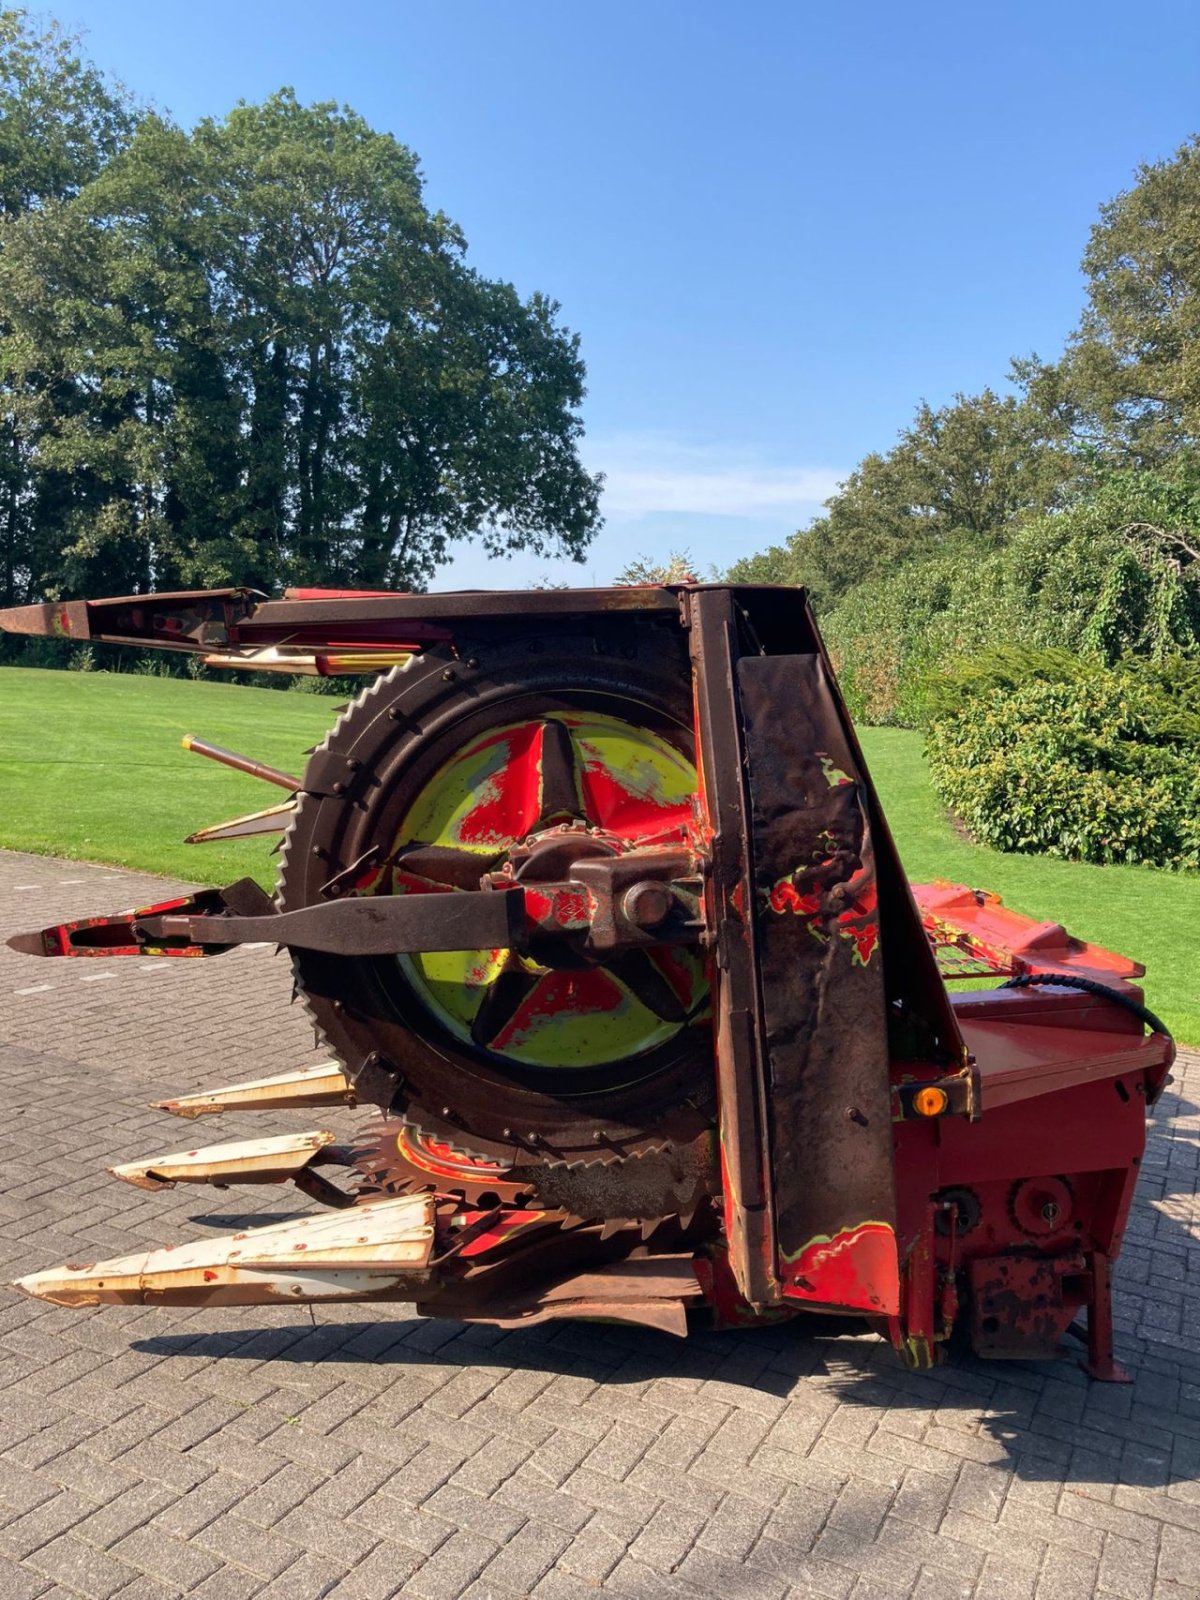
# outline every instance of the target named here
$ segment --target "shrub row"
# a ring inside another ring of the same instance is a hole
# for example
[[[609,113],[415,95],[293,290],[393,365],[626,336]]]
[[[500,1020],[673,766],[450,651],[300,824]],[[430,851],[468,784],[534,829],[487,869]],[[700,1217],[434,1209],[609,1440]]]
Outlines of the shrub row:
[[[1036,518],[1012,530],[1000,547],[963,536],[857,586],[820,619],[853,717],[868,723],[923,727],[929,715],[924,696],[929,675],[949,661],[987,649],[998,641],[1036,648],[1061,646],[1095,662],[1112,665],[1130,653],[1160,661],[1200,641],[1200,567],[1188,550],[1200,544],[1200,497],[1168,489],[1146,475],[1129,474],[1064,511]]]

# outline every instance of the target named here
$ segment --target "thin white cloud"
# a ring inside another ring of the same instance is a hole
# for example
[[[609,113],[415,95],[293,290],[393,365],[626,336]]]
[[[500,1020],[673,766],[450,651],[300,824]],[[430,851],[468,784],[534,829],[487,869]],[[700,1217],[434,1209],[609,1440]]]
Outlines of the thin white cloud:
[[[846,473],[826,468],[784,465],[768,462],[749,451],[702,446],[667,434],[639,433],[591,437],[584,445],[589,467],[605,474],[602,510],[607,517],[635,519],[663,512],[793,521],[806,519],[834,493]]]

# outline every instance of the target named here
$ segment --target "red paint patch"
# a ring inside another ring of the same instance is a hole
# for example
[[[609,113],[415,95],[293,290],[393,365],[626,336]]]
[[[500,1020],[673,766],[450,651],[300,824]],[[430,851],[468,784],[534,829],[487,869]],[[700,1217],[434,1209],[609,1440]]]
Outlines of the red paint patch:
[[[877,909],[877,892],[875,883],[863,872],[849,882],[856,887],[855,898],[835,915],[825,910],[822,893],[818,889],[802,890],[796,880],[804,876],[802,871],[776,882],[768,894],[767,903],[770,910],[779,914],[791,913],[805,918],[810,932],[819,939],[825,940],[831,927],[842,937],[854,945],[855,959],[860,965],[868,964],[878,945],[879,927],[874,915]]]
[[[402,894],[454,893],[452,886],[440,883],[397,867],[392,872],[392,892]]]
[[[832,1239],[816,1238],[806,1245],[794,1260],[780,1259],[783,1293],[787,1298],[805,1300],[878,1314],[897,1314],[899,1310],[899,1272],[895,1233],[887,1223],[869,1221],[837,1233]]]
[[[617,1010],[624,1002],[623,992],[609,975],[600,969],[579,971],[550,971],[541,978],[502,1031],[492,1042],[492,1049],[500,1052],[525,1043],[546,1024],[552,1025],[564,1016],[582,1017]]]
[[[554,926],[569,930],[582,930],[590,927],[594,907],[592,897],[586,890],[562,889],[551,894],[528,886],[523,893],[526,914],[545,927]]]
[[[768,904],[771,910],[778,913],[789,912],[793,914],[812,917],[819,914],[821,907],[820,895],[816,891],[803,892],[799,889],[793,878],[789,877],[775,884],[769,893]]]
[[[468,1242],[459,1253],[464,1259],[480,1256],[504,1242],[518,1230],[546,1222],[545,1212],[510,1210],[501,1214],[490,1229]],[[463,1222],[465,1226],[487,1215],[487,1212],[464,1212]]]
[[[648,959],[666,979],[677,998],[690,1009],[696,1003],[697,991],[696,970],[681,950],[670,946],[660,946],[647,948]]]
[[[840,936],[851,941],[855,947],[855,958],[862,966],[868,964],[878,944],[879,928],[875,915],[878,903],[876,884],[872,881],[861,887],[855,899],[837,918],[837,928]]]
[[[502,847],[524,837],[536,823],[540,799],[540,766],[541,723],[531,723],[481,745],[480,749],[499,743],[507,748],[501,763],[486,781],[481,799],[463,818],[458,829],[458,840],[461,844]]]
[[[504,1175],[511,1169],[502,1163],[488,1161],[456,1151],[448,1142],[425,1135],[416,1135],[404,1128],[397,1137],[398,1149],[415,1165],[435,1176],[461,1177],[472,1174],[487,1177]]]
[[[627,838],[642,839],[648,834],[672,832],[686,838],[691,821],[691,803],[667,802],[624,784],[612,769],[592,759],[584,764],[582,782],[585,814],[593,823]]]

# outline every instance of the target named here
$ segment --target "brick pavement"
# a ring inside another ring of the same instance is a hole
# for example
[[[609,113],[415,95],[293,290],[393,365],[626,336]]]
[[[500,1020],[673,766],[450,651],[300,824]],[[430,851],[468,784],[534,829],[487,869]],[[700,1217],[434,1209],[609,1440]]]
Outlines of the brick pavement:
[[[601,1593],[630,1600],[776,1600],[813,1593],[835,1600],[1200,1597],[1200,1247],[1197,1198],[1200,1056],[1189,1057],[1160,1107],[1118,1281],[1119,1351],[1138,1377],[1132,1389],[1089,1384],[1073,1363],[997,1366],[974,1361],[908,1375],[876,1337],[815,1337],[787,1329],[674,1339],[581,1323],[509,1333],[413,1320],[403,1307],[64,1311],[0,1291],[0,1600],[82,1595],[98,1600],[379,1600],[397,1594],[424,1600],[572,1600]],[[105,1178],[105,1166],[182,1144],[182,1125],[145,1108],[149,1099],[319,1060],[282,963],[266,950],[245,950],[208,963],[37,963],[0,950],[0,1277],[306,1209],[295,1190],[145,1193]],[[0,852],[0,933],[160,897],[162,881],[114,870]],[[292,1113],[272,1123],[242,1115],[199,1124],[207,1141],[332,1121],[319,1113]]]

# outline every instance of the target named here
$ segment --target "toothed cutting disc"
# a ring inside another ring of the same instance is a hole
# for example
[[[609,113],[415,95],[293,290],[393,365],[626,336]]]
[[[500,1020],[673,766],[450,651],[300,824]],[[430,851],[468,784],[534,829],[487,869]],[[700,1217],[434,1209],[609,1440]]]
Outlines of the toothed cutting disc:
[[[528,1197],[527,1189],[512,1180],[510,1169],[501,1163],[460,1151],[446,1141],[430,1137],[402,1119],[382,1117],[364,1125],[350,1150],[351,1163],[360,1176],[359,1195],[409,1193],[430,1189],[482,1208],[500,1203],[520,1203]]]
[[[504,1203],[560,1211],[590,1220],[679,1219],[687,1228],[717,1189],[718,1179],[715,1145],[708,1137],[685,1147],[643,1152],[620,1163],[593,1161],[572,1164],[537,1162],[509,1167],[429,1135],[401,1118],[379,1117],[364,1125],[350,1150],[351,1163],[359,1175],[358,1195],[413,1193],[428,1190],[480,1209]]]

